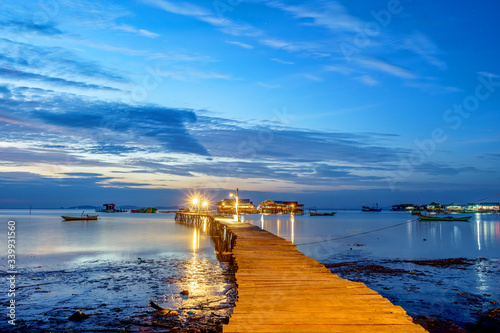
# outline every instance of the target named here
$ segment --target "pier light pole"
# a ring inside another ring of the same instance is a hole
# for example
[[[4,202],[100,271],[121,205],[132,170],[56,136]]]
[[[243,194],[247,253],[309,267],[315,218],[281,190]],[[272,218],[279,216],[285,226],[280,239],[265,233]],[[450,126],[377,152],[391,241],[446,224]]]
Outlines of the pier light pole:
[[[239,202],[239,198],[238,187],[236,190],[236,194],[232,193],[234,192],[229,191],[230,195],[235,197],[236,202],[235,207],[236,207],[236,211],[237,221],[240,222],[239,214],[238,209]]]
[[[198,210],[198,198],[194,198],[193,197],[192,202],[194,206],[196,211]]]

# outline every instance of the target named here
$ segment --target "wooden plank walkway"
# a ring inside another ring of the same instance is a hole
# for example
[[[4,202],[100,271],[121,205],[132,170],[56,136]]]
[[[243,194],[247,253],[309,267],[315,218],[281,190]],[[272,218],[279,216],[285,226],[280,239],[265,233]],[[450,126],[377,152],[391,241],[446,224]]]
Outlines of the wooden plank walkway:
[[[216,219],[222,224],[228,227],[236,237],[235,245],[232,251],[234,262],[237,266],[236,275],[238,298],[229,322],[223,329],[224,333],[243,332],[316,332],[427,332],[424,328],[414,323],[402,308],[395,305],[362,283],[349,281],[331,273],[324,265],[298,251],[294,244],[248,223],[240,223],[224,219]]]
[[[223,326],[224,333],[294,332],[385,332],[428,332],[423,328],[411,320],[402,307],[396,306],[362,283],[349,281],[331,273],[324,265],[298,251],[294,244],[256,226],[227,219],[189,213],[176,213],[176,221],[197,227],[207,226],[213,238],[218,258],[230,258],[237,267],[235,273],[238,297],[228,324]]]

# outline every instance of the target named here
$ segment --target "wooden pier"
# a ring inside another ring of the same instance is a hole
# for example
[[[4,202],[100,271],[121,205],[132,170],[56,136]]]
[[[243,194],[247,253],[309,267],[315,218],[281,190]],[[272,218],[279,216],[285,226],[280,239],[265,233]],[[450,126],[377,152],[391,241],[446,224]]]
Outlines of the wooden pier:
[[[427,332],[424,328],[414,323],[402,308],[395,305],[362,283],[349,281],[331,273],[324,265],[300,252],[293,243],[253,225],[210,216],[177,213],[176,221],[200,227],[204,224],[210,224],[213,231],[219,235],[214,239],[225,240],[226,245],[216,245],[216,252],[228,254],[232,251],[231,259],[236,267],[236,278],[238,297],[229,322],[223,329],[224,333],[241,332],[366,332]]]

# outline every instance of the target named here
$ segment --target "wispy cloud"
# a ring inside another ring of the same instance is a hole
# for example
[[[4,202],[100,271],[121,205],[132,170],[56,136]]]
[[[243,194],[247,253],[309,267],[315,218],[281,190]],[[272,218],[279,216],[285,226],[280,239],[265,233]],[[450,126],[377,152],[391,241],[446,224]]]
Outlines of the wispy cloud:
[[[291,65],[295,64],[294,62],[290,61],[283,60],[278,58],[273,58],[270,60],[278,63],[287,65]]]
[[[375,86],[380,85],[380,82],[375,79],[369,75],[361,75],[363,76],[353,77],[357,80],[368,86]]]
[[[305,23],[300,23],[304,25],[311,25],[326,28],[336,33],[343,31],[351,32],[362,26],[363,21],[356,17],[349,14],[346,8],[337,1],[316,1],[310,4],[293,5],[284,3],[284,2],[272,0],[273,1],[266,1],[267,5],[276,8],[278,8],[290,14],[299,19],[310,19]]]
[[[268,89],[274,89],[281,88],[282,86],[278,84],[270,84],[262,82],[257,82],[258,85]]]
[[[44,73],[49,73],[54,77],[58,77],[63,79],[78,78],[82,80],[94,79],[101,79],[110,82],[125,82],[129,81],[119,73],[108,68],[106,68],[95,62],[82,59],[74,53],[66,49],[58,47],[45,47],[14,41],[4,38],[0,38],[0,65],[6,67],[41,75],[47,75]]]
[[[35,24],[32,20],[28,21],[17,20],[3,21],[0,20],[0,30],[6,30],[23,35],[30,35],[35,34],[39,35],[52,36],[62,35],[64,33],[59,29],[58,29],[54,23],[39,24]]]
[[[114,29],[136,34],[149,38],[157,38],[161,36],[162,35],[143,29],[138,29],[132,26],[123,24],[121,25],[117,25],[113,27]]]
[[[323,78],[316,75],[315,75],[308,73],[301,73],[296,75],[299,77],[302,77],[306,79],[311,81],[320,82],[324,81],[324,79]]]
[[[83,89],[105,90],[110,91],[120,91],[122,90],[112,87],[67,80],[60,78],[43,75],[5,68],[0,68],[0,83],[16,83],[26,85],[33,87],[55,86],[64,87]],[[37,85],[37,83],[42,83],[42,85]]]
[[[402,48],[409,50],[413,52],[418,55],[431,65],[441,70],[446,70],[447,66],[446,62],[440,59],[439,56],[442,53],[433,41],[426,35],[420,32],[415,32],[407,36],[404,37],[404,41],[401,45]]]
[[[392,64],[385,60],[381,59],[366,57],[355,58],[356,62],[365,67],[372,70],[378,71],[394,76],[405,79],[414,79],[418,76],[410,70],[401,66],[396,65]]]
[[[253,49],[254,47],[254,46],[244,43],[236,41],[226,41],[227,43],[239,46],[240,47],[247,49]]]
[[[99,145],[105,147],[111,143],[120,146],[140,145],[144,144],[160,147],[171,152],[189,153],[207,155],[206,149],[191,137],[185,125],[196,121],[196,115],[193,111],[187,110],[172,109],[151,105],[133,106],[121,103],[90,100],[80,97],[59,94],[58,97],[49,98],[45,96],[36,98],[31,97],[29,103],[20,103],[26,99],[21,90],[16,88],[10,92],[15,98],[0,99],[0,118],[8,118],[17,117],[18,121],[19,133],[22,133],[23,121],[29,123],[38,122],[38,131],[44,131],[47,125],[53,127],[53,135],[45,134],[46,142],[74,142],[74,138],[81,142],[86,142],[92,146]],[[40,134],[32,128],[29,133],[21,135],[18,140],[37,140]],[[1,122],[1,127],[9,125]],[[0,135],[1,139],[6,139],[5,135]],[[107,142],[107,138],[113,138],[111,142]],[[14,129],[11,128],[8,133],[12,133]]]
[[[306,51],[310,53],[314,53],[320,50],[321,46],[314,42],[296,41],[298,42],[282,40],[284,39],[262,38],[264,39],[259,39],[259,42],[264,45],[271,47],[275,49],[282,49],[291,52],[299,52]]]
[[[144,3],[163,10],[170,13],[179,15],[192,17],[198,20],[209,24],[219,29],[224,33],[235,36],[246,36],[255,37],[263,34],[260,30],[246,23],[237,23],[227,18],[223,18],[218,16],[213,12],[204,7],[185,2],[179,1],[174,2],[166,0],[140,0]]]
[[[478,74],[485,77],[500,78],[500,75],[484,71],[481,71],[476,74]]]
[[[193,68],[173,68],[175,69],[164,70],[160,70],[156,73],[161,77],[166,77],[181,81],[191,81],[213,79],[231,80],[231,75],[222,73],[215,72],[203,71],[199,69]]]

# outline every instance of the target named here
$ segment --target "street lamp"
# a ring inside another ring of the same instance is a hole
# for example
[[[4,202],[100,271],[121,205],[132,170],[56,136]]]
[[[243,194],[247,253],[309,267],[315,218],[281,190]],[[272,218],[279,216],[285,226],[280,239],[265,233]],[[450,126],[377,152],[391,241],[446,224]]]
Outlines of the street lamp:
[[[206,210],[208,210],[207,205],[208,207],[208,202],[206,201],[205,200],[202,204],[203,208]]]
[[[239,214],[238,209],[239,202],[239,198],[238,187],[236,190],[236,194],[230,191],[229,192],[231,196],[235,197],[236,201],[235,208],[236,206],[236,211],[237,221],[240,222]]]
[[[194,198],[193,197],[192,202],[197,212],[198,208],[198,198]]]

